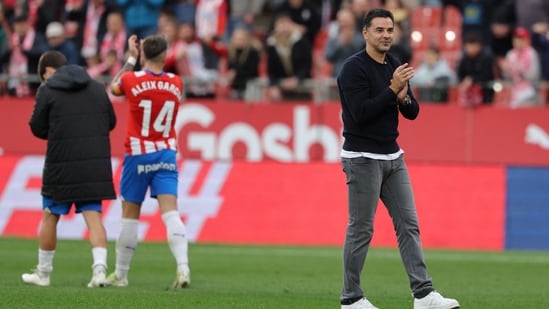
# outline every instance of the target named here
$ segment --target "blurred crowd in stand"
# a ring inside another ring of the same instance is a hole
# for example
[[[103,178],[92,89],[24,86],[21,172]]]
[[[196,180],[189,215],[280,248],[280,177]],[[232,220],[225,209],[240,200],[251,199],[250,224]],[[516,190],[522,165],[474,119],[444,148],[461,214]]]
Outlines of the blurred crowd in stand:
[[[65,54],[70,63],[85,66],[92,77],[108,83],[125,61],[127,36],[137,34],[141,39],[150,34],[164,34],[170,43],[165,70],[184,76],[186,96],[192,98],[219,98],[225,100],[276,102],[303,100],[318,102],[337,99],[334,81],[344,60],[354,53],[365,48],[362,33],[362,18],[367,11],[378,6],[392,11],[395,18],[395,29],[391,53],[402,62],[408,62],[416,68],[416,75],[411,83],[421,102],[438,103],[454,102],[466,108],[485,104],[504,105],[514,108],[547,104],[547,89],[549,81],[549,0],[468,0],[461,1],[439,0],[306,0],[0,0],[0,95],[18,97],[32,96],[39,85],[36,73],[38,59],[43,52],[54,49]]]

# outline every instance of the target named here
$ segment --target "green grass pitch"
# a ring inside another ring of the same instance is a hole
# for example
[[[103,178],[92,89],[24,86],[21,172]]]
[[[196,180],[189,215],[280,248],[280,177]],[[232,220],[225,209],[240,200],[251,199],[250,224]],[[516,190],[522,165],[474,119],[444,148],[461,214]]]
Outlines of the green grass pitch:
[[[91,255],[87,241],[65,241],[58,242],[51,287],[26,286],[21,282],[20,275],[33,267],[37,260],[37,240],[0,238],[1,277],[0,308],[219,308],[339,308],[338,298],[341,285],[341,248],[325,247],[291,247],[243,246],[190,244],[192,283],[189,289],[174,291],[167,290],[175,276],[175,264],[165,243],[141,243],[138,247],[129,276],[130,286],[125,288],[88,289],[86,285],[91,275]],[[458,298],[463,308],[499,309],[510,308],[536,309],[549,308],[549,253],[531,252],[506,252],[502,253],[426,250],[425,257],[436,288],[445,295]],[[381,309],[412,308],[412,299],[397,249],[372,248],[363,275],[363,282],[368,298]],[[109,243],[109,265],[112,271],[114,264],[114,243]]]

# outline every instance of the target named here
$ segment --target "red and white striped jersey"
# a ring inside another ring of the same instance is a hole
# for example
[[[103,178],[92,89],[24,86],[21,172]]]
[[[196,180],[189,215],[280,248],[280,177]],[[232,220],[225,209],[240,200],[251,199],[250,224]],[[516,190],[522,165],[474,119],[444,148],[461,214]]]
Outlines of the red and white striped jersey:
[[[179,76],[169,73],[156,74],[146,70],[128,72],[123,74],[120,79],[119,89],[127,98],[129,109],[129,113],[125,146],[126,153],[130,155],[137,155],[151,153],[165,149],[176,150],[177,140],[174,126],[180,101],[183,93],[183,85]]]
[[[195,13],[195,24],[196,34],[198,38],[203,39],[215,37],[221,38],[225,35],[228,11],[228,7],[227,0],[196,0],[195,3],[196,8]]]

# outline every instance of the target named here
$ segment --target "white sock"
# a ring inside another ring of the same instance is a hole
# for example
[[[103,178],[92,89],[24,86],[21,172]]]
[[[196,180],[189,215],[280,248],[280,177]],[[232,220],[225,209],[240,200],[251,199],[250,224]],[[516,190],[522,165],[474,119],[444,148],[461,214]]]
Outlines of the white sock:
[[[50,274],[53,270],[53,261],[55,253],[55,250],[43,250],[39,248],[38,257],[38,262],[37,271],[40,276],[49,276]]]
[[[186,230],[184,225],[178,212],[174,210],[175,211],[168,211],[161,216],[166,227],[168,243],[171,251],[174,256],[176,260],[178,272],[189,271],[188,262],[188,243],[186,235]]]
[[[120,232],[116,244],[116,262],[115,273],[116,277],[122,279],[127,277],[130,266],[131,261],[136,248],[138,243],[138,228],[139,220],[131,219],[122,219]]]
[[[101,247],[93,247],[92,250],[93,261],[92,268],[94,270],[94,274],[96,270],[101,270],[101,269],[105,271],[107,270],[107,248]]]

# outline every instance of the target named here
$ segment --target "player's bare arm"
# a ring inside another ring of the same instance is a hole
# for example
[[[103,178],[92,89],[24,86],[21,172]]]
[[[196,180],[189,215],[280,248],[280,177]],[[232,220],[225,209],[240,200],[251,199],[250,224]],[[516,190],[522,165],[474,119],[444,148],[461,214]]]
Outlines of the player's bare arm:
[[[113,79],[111,83],[111,93],[114,95],[119,96],[123,95],[122,91],[121,91],[119,86],[120,82],[120,77],[126,72],[134,71],[133,70],[135,66],[137,57],[139,56],[139,49],[137,37],[136,35],[131,35],[128,39],[128,49],[129,55],[128,59],[124,65],[121,69]]]

